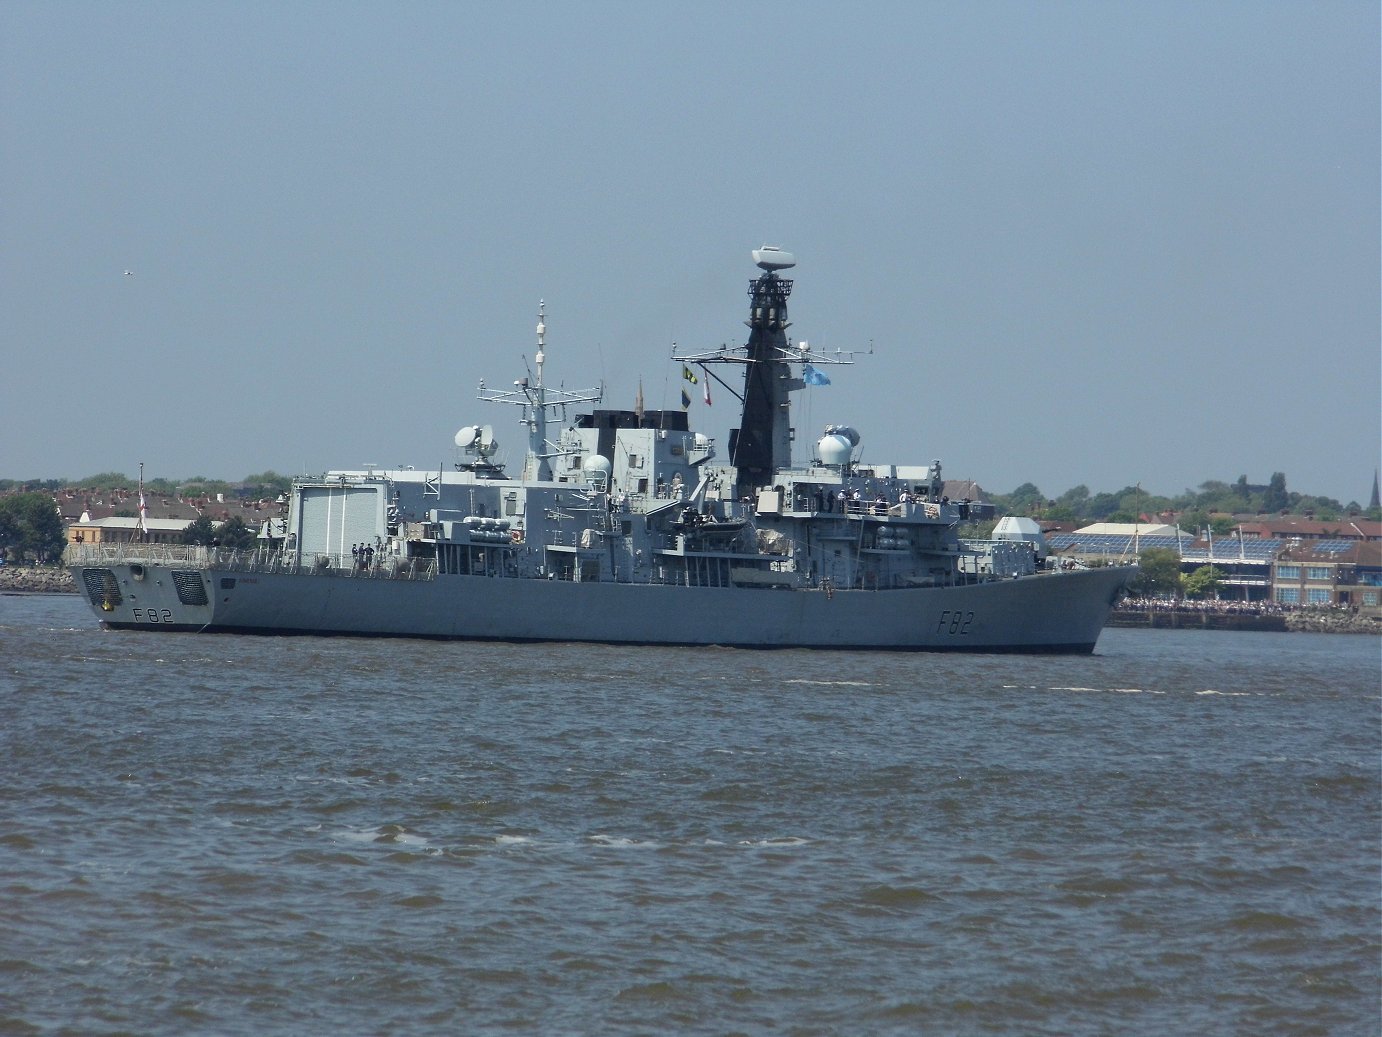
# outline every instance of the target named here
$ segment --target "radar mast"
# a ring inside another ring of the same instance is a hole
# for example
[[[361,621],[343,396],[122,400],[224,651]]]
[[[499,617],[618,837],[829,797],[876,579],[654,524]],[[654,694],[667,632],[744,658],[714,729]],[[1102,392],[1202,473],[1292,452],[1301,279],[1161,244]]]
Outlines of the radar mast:
[[[673,352],[673,360],[701,365],[742,364],[745,368],[743,392],[740,428],[730,430],[729,457],[736,470],[736,497],[753,497],[757,489],[774,484],[776,471],[791,467],[792,430],[789,394],[806,387],[802,376],[794,373],[793,365],[828,365],[853,363],[853,352],[836,350],[833,355],[823,355],[803,341],[794,348],[787,338],[787,301],[794,283],[777,274],[796,265],[793,254],[766,244],[750,254],[763,273],[749,284],[750,314],[745,322],[751,330],[747,344],[696,353]],[[717,381],[734,391],[722,378]]]
[[[584,403],[599,403],[603,397],[603,388],[574,391],[547,388],[544,383],[544,368],[546,357],[546,341],[545,302],[540,300],[536,329],[537,349],[534,359],[536,375],[515,380],[513,390],[490,390],[481,381],[477,398],[483,401],[515,404],[523,408],[521,422],[528,428],[528,446],[522,476],[524,481],[550,481],[553,477],[550,459],[561,454],[560,450],[547,440],[548,409],[563,409],[568,405]]]
[[[762,274],[749,284],[750,312],[746,323],[750,330],[747,349],[741,425],[730,437],[730,458],[737,471],[737,496],[750,496],[759,487],[772,484],[775,470],[791,467],[790,390],[804,386],[788,367],[786,329],[790,326],[786,304],[794,282],[780,277],[777,272],[796,265],[793,255],[767,245],[751,253]]]

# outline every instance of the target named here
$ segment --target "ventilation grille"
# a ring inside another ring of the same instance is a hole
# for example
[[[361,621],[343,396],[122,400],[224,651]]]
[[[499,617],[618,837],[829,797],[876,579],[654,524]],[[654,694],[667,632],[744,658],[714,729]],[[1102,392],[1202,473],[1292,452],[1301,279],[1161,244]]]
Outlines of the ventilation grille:
[[[123,601],[113,570],[105,569],[87,568],[82,571],[83,582],[93,605],[104,608],[108,611],[119,605]]]
[[[200,573],[196,571],[185,571],[173,570],[171,574],[173,579],[180,602],[186,605],[201,606],[208,604],[208,599],[205,586]]]

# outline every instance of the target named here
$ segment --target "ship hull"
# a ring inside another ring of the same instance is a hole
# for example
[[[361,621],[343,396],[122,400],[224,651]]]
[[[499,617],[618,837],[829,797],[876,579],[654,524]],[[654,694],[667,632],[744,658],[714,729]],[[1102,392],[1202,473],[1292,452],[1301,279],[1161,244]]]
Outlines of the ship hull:
[[[803,590],[579,582],[475,576],[444,576],[423,580],[371,578],[358,575],[252,572],[116,562],[99,568],[73,566],[73,573],[104,625],[116,629],[312,635],[377,636],[530,642],[592,642],[637,645],[717,645],[743,647],[1057,653],[1090,653],[1132,569],[1117,567],[1045,574],[963,586],[880,590]]]

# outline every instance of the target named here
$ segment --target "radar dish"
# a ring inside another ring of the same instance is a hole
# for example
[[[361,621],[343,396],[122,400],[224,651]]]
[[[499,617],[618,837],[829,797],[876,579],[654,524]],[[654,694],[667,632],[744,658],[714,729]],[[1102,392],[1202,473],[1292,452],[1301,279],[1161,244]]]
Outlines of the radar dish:
[[[478,440],[475,446],[476,451],[483,457],[490,457],[498,448],[498,444],[494,437],[492,426],[486,425],[478,431]]]
[[[471,447],[475,441],[478,431],[475,426],[467,426],[460,429],[455,436],[455,442],[456,446],[464,449]]]

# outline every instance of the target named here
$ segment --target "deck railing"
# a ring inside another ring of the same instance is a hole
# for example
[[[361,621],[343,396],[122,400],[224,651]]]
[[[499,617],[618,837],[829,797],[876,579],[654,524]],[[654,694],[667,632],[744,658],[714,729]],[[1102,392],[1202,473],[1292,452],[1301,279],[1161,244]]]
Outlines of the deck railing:
[[[381,557],[367,565],[360,564],[357,558],[346,554],[318,554],[299,559],[295,554],[261,549],[244,550],[186,545],[126,543],[112,544],[68,544],[64,556],[64,564],[70,566],[107,566],[133,563],[210,568],[226,572],[267,573],[371,579],[433,580],[438,568],[434,559],[405,559]]]

